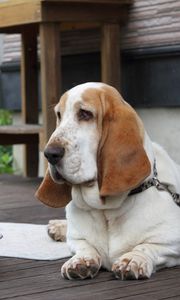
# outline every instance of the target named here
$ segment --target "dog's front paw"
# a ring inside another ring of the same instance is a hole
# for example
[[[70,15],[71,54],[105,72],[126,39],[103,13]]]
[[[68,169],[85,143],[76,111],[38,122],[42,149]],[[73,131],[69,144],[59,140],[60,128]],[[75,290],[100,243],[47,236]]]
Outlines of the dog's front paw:
[[[56,241],[58,241],[65,242],[66,240],[67,225],[67,221],[65,220],[50,220],[48,224],[48,233],[50,237]]]
[[[92,278],[96,276],[101,266],[100,259],[96,259],[87,257],[81,257],[77,255],[75,255],[65,263],[63,265],[61,269],[61,273],[64,278],[69,279],[81,279]]]
[[[153,266],[151,261],[147,258],[147,259],[139,254],[139,255],[132,253],[134,252],[129,252],[120,257],[112,266],[112,270],[114,274],[117,279],[121,278],[122,280],[131,279],[145,279],[150,278],[151,275],[153,271]]]

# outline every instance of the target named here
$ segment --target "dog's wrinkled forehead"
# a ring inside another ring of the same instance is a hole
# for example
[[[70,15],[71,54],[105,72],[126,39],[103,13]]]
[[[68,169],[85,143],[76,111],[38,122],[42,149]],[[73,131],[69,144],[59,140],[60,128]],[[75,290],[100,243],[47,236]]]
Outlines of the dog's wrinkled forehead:
[[[88,82],[90,83],[81,84],[73,88],[68,91],[68,96],[72,98],[77,98],[78,96],[82,96],[87,89],[99,89],[103,87],[105,85],[101,83],[92,82]]]
[[[92,96],[94,97],[90,97],[91,95],[90,91],[98,92],[104,85],[105,84],[99,83],[84,83],[86,84],[81,84],[77,86],[76,86],[65,93],[60,99],[59,103],[56,105],[55,110],[56,111],[58,111],[59,108],[61,111],[61,113],[64,113],[66,109],[66,111],[73,111],[73,109],[77,102],[78,105],[79,104],[83,105],[83,104],[88,106],[89,103],[89,105],[94,104],[95,100],[95,95]],[[89,93],[89,98],[88,96]]]

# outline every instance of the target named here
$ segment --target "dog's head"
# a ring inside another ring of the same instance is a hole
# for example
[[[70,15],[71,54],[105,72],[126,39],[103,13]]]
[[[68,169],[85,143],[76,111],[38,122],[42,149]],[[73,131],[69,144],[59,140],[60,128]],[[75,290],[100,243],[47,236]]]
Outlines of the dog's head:
[[[72,185],[85,185],[90,187],[94,182],[98,181],[100,193],[101,197],[115,195],[129,191],[140,184],[151,172],[150,163],[143,147],[144,131],[142,123],[133,109],[125,102],[117,91],[113,87],[100,83],[87,83],[75,87],[64,94],[55,108],[57,121],[57,125],[45,149],[44,153],[49,163],[48,171],[43,181],[36,194],[39,199],[49,205],[59,207],[66,205],[71,199],[70,193]]]

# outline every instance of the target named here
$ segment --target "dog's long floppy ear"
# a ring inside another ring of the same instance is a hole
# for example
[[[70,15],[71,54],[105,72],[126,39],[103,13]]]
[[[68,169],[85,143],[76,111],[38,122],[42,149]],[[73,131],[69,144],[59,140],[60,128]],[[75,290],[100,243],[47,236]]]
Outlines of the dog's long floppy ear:
[[[101,197],[113,195],[128,191],[138,186],[151,172],[151,166],[143,146],[143,128],[140,120],[132,107],[125,102],[117,91],[113,89],[114,92],[105,91],[102,100],[103,104],[104,115],[102,119],[102,134],[98,157],[99,180],[100,192]]]
[[[47,171],[45,176],[41,184],[36,192],[35,196],[41,201],[45,204],[49,206],[58,208],[59,207],[64,207],[70,202],[71,198],[71,187],[65,183],[61,184],[58,184],[53,181],[49,173],[49,171]]]

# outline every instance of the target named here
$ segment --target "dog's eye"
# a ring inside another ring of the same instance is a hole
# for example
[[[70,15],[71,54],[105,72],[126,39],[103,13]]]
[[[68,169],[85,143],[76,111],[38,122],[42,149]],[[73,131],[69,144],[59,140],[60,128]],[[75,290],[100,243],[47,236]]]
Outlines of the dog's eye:
[[[57,115],[58,120],[61,120],[61,115],[59,111],[58,110]]]
[[[83,120],[87,121],[93,118],[93,113],[90,111],[82,109],[80,109],[78,113],[78,118],[79,120]]]

